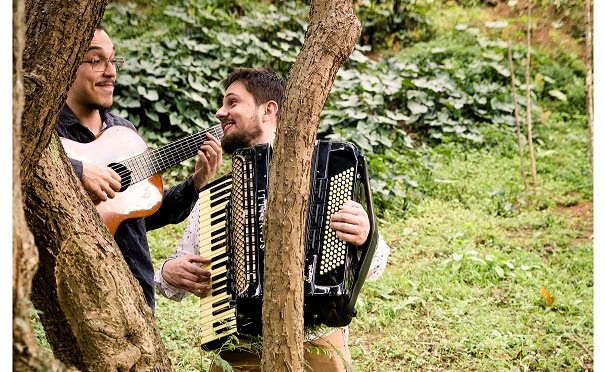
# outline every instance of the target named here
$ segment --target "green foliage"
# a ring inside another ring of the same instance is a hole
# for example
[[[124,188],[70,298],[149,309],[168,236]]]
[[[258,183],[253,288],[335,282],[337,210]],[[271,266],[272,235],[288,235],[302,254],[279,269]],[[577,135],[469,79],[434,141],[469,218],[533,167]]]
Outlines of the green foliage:
[[[575,38],[585,38],[585,24],[584,20],[585,14],[585,0],[532,0],[532,18],[536,19],[545,14],[552,16],[555,20],[552,25],[556,28],[562,26],[565,22],[569,27],[571,36]],[[494,7],[501,3],[506,3],[513,8],[517,7],[519,14],[527,14],[527,2],[498,0],[457,0],[448,2],[448,6],[454,3],[467,10],[473,10],[480,8]]]
[[[125,55],[127,62],[119,77],[116,93],[115,105],[120,114],[128,118],[140,129],[141,134],[151,144],[160,145],[171,142],[186,135],[211,126],[222,92],[220,81],[235,66],[270,65],[277,70],[284,70],[299,51],[292,41],[300,43],[288,29],[293,21],[302,17],[302,10],[293,11],[289,17],[280,16],[274,7],[269,8],[274,18],[266,18],[262,26],[266,30],[257,38],[258,20],[265,9],[250,10],[251,16],[237,18],[213,4],[183,0],[183,4],[167,6],[161,17],[142,16],[144,24],[162,22],[164,26],[153,31],[143,28],[140,36],[128,32],[123,39],[120,28],[115,27],[115,41],[121,54]],[[116,5],[108,8],[105,18],[119,25],[134,18],[139,10],[136,6]]]
[[[385,49],[398,50],[405,46],[430,39],[433,35],[430,19],[427,15],[428,5],[421,1],[411,0],[396,0],[392,1],[372,0],[361,0],[356,2],[357,13],[362,25],[360,40],[361,45],[368,46],[374,51],[381,51]]]
[[[439,175],[448,174],[455,178],[460,197],[451,197],[451,192],[437,191],[425,194],[423,201],[403,219],[389,218],[381,224],[381,232],[393,250],[386,271],[377,282],[366,283],[358,307],[359,314],[351,326],[351,347],[356,368],[369,371],[388,370],[515,370],[519,368],[534,370],[581,370],[583,364],[590,365],[591,357],[582,347],[592,348],[592,266],[591,219],[575,218],[554,206],[536,210],[530,203],[520,204],[514,216],[496,214],[490,207],[489,191],[500,187],[503,195],[520,195],[515,183],[517,173],[501,171],[511,167],[513,152],[463,150],[461,145],[443,144],[437,146]],[[545,176],[540,180],[545,191],[539,198],[554,201],[561,195],[574,190],[571,184],[580,177],[566,177],[569,189],[562,186],[556,176]],[[568,147],[576,148],[574,133],[581,133],[583,126],[573,125],[555,134],[560,141],[548,141],[548,148],[562,154]],[[539,291],[544,286],[556,297],[549,306]],[[580,167],[590,162],[585,154],[576,158]],[[574,168],[573,162],[566,162],[559,167]],[[546,158],[542,162],[552,164],[553,158]],[[557,358],[546,357],[554,352],[559,353]]]
[[[368,158],[376,202],[380,212],[393,204],[403,213],[419,201],[418,186],[422,187],[432,166],[431,149],[424,146],[442,142],[459,142],[467,145],[495,145],[514,136],[516,126],[512,101],[506,43],[479,35],[475,29],[459,24],[456,30],[426,42],[417,43],[403,53],[374,60],[368,57],[371,47],[358,45],[347,63],[339,71],[322,113],[318,137],[354,141]],[[220,80],[236,66],[270,66],[286,77],[303,43],[308,6],[284,1],[276,5],[240,1],[227,8],[209,0],[203,1],[181,0],[175,3],[153,6],[113,3],[108,8],[104,21],[121,54],[127,56],[127,63],[117,82],[115,106],[118,112],[133,122],[152,147],[162,145],[212,125],[222,92]],[[582,66],[570,57],[560,56],[561,63],[541,52],[532,51],[531,103],[534,122],[547,110],[575,113],[584,106]],[[369,9],[389,15],[391,7],[411,7],[406,16],[420,18],[428,5],[416,1],[392,2],[358,2],[360,14]],[[524,64],[525,54],[523,45],[512,45],[520,116],[524,118],[525,102]],[[182,179],[190,172],[193,161],[169,173],[169,178]],[[512,213],[505,200],[500,212]],[[362,20],[370,16],[362,14]]]

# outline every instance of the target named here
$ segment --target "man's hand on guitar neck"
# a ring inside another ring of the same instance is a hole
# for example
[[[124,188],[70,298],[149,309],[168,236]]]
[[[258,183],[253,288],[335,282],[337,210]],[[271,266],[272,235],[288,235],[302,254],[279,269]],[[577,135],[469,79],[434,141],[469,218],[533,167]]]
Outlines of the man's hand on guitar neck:
[[[121,177],[112,169],[105,166],[101,166],[93,163],[88,163],[82,162],[82,184],[94,203],[96,204],[102,201],[106,201],[109,199],[113,199],[121,187]]]
[[[195,165],[195,170],[192,176],[195,188],[199,191],[202,187],[206,185],[215,174],[219,167],[222,160],[222,150],[220,141],[209,133],[206,133],[207,139],[198,151],[198,158]]]

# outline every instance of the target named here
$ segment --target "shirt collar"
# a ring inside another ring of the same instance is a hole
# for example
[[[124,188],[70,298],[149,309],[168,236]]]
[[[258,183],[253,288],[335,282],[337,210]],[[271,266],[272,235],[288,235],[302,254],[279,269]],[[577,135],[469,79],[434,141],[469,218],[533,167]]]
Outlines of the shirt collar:
[[[82,125],[77,118],[71,109],[66,103],[64,105],[59,115],[60,120],[65,126],[69,126],[77,124]],[[102,126],[101,130],[107,129],[107,111],[101,108],[100,113],[102,121]]]

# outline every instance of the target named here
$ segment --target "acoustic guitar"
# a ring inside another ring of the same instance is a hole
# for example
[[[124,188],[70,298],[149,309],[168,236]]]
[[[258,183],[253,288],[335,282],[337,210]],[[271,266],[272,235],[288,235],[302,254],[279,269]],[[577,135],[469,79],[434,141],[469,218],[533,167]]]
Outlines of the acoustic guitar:
[[[139,218],[151,215],[160,207],[164,195],[163,185],[160,173],[173,166],[196,155],[198,150],[206,139],[206,132],[220,140],[223,136],[222,125],[218,124],[205,130],[188,136],[156,149],[149,150],[144,140],[139,136],[137,132],[127,127],[115,126],[108,128],[96,139],[89,143],[81,143],[61,137],[61,142],[69,158],[109,167],[118,173],[121,177],[121,188],[114,198],[104,202],[100,201],[96,203],[96,208],[110,232],[114,234],[121,222],[129,218]]]

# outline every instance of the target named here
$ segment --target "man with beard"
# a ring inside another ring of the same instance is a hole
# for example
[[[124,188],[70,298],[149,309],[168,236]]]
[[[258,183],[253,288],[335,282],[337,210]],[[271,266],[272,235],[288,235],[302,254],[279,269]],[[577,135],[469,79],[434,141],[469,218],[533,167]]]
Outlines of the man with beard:
[[[235,150],[261,144],[270,144],[274,142],[277,125],[277,113],[282,103],[286,82],[269,69],[259,68],[240,68],[229,74],[222,84],[225,91],[222,106],[215,114],[223,126],[224,136],[221,141],[223,150],[228,154],[232,154]],[[184,234],[172,256],[162,263],[155,276],[156,289],[167,298],[177,301],[192,293],[202,299],[210,288],[208,282],[211,274],[206,265],[210,263],[209,259],[199,255],[199,204],[193,210]],[[305,329],[305,359],[312,371],[345,371],[345,364],[350,363],[350,354],[347,342],[348,336],[348,327],[336,328],[324,327],[321,331]],[[361,247],[368,238],[370,227],[368,215],[359,202],[347,201],[338,213],[332,216],[330,226],[342,240]],[[220,356],[232,365],[235,371],[260,371],[260,355],[241,349],[233,351],[226,350],[220,352]],[[389,251],[387,246],[380,239],[367,279],[376,279],[384,269]],[[220,367],[214,366],[212,371],[220,371]],[[324,352],[311,352],[319,348]]]
[[[113,93],[117,72],[124,63],[123,59],[115,57],[115,48],[110,38],[102,28],[97,27],[90,45],[76,73],[76,78],[67,95],[67,100],[60,114],[56,129],[60,137],[82,143],[90,143],[102,135],[107,128],[118,126],[126,127],[136,132],[135,128],[131,122],[108,111],[113,102]],[[172,187],[164,193],[162,205],[155,213],[145,218],[133,218],[122,221],[115,232],[114,237],[132,273],[139,282],[148,305],[154,310],[155,302],[153,281],[154,269],[150,255],[146,232],[164,225],[183,221],[189,214],[198,198],[198,192],[215,175],[222,158],[220,142],[209,134],[207,139],[198,151],[198,157],[193,175],[179,185]],[[74,159],[70,159],[75,172],[81,181],[85,189],[95,203],[101,203],[114,198],[121,187],[121,177],[112,168]]]

